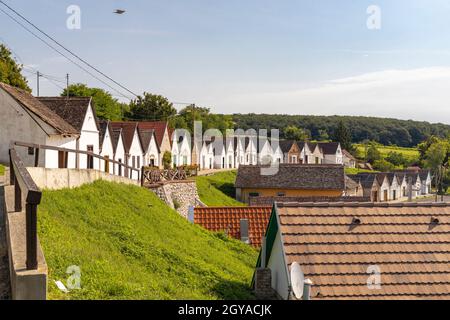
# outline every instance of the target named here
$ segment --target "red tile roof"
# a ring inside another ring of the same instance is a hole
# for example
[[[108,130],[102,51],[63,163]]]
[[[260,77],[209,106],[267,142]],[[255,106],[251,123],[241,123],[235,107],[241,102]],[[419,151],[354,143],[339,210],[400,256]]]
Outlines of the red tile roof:
[[[133,140],[135,131],[137,126],[137,122],[110,122],[113,131],[117,131],[118,129],[122,129],[125,151],[127,153],[129,153]]]
[[[160,149],[164,136],[165,132],[168,127],[168,122],[164,121],[159,121],[149,122],[141,121],[143,122],[138,122],[138,127],[139,129],[150,130],[154,130],[155,135],[158,146]],[[171,139],[171,136],[169,136],[169,139]]]
[[[216,232],[225,231],[230,236],[239,240],[240,240],[240,223],[241,219],[248,219],[249,223],[249,240],[251,245],[255,247],[260,247],[262,238],[264,235],[268,224],[272,209],[272,207],[196,207],[194,210],[194,223],[200,225],[208,230]]]
[[[319,204],[292,203],[290,204],[278,204],[277,212],[288,266],[295,262],[300,264],[306,277],[313,281],[312,299],[450,299],[450,205],[442,203],[436,204],[429,203],[381,204],[372,204],[327,203]],[[381,273],[381,286],[379,290],[368,289],[367,282],[370,275],[367,270],[374,265],[379,266]]]

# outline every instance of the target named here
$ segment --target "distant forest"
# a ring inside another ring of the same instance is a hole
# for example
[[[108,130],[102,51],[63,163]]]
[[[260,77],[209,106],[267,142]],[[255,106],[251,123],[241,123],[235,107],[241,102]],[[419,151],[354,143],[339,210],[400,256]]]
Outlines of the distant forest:
[[[340,121],[351,131],[352,138],[352,142],[359,143],[369,139],[380,143],[384,145],[395,145],[403,147],[414,147],[430,136],[446,137],[450,130],[450,125],[440,124],[433,124],[426,122],[371,117],[337,116],[315,116],[291,115],[250,114],[233,114],[232,117],[236,128],[240,128],[246,130],[250,128],[259,129],[280,129],[280,135],[283,139],[283,129],[289,126],[295,126],[304,130],[309,134],[312,140],[333,139],[335,131]]]

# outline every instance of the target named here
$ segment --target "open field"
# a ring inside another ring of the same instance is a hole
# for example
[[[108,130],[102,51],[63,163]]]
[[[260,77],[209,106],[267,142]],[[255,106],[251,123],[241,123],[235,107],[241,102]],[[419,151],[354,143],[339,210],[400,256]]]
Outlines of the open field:
[[[161,201],[151,192],[139,187],[99,181],[93,184],[70,190],[44,191],[43,199],[38,211],[38,229],[41,242],[49,268],[49,299],[251,299],[252,295],[249,287],[257,257],[257,253],[255,249],[238,241],[227,238],[221,234],[212,233],[189,223]],[[60,280],[66,284],[69,276],[66,271],[69,266],[78,266],[81,271],[81,289],[65,294],[58,289],[53,281]]]
[[[235,193],[234,185],[237,173],[236,171],[227,171],[218,173],[208,176],[199,176],[195,178],[199,195],[202,202],[209,206],[243,206],[246,204],[239,202],[234,199]]]
[[[414,162],[412,161],[418,160],[419,156],[419,152],[418,152],[417,148],[408,148],[393,146],[385,146],[379,145],[378,148],[383,158],[387,156],[390,152],[395,152],[403,154],[404,157],[410,161]],[[358,158],[364,158],[365,149],[364,145],[360,144],[356,144],[355,146],[357,149],[357,153]]]

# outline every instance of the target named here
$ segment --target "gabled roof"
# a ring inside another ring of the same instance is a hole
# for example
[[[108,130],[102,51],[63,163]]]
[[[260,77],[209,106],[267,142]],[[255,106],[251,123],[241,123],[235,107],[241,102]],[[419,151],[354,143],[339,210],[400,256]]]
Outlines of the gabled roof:
[[[119,128],[115,129],[111,129],[112,131],[112,133],[111,137],[112,137],[114,153],[117,151],[118,144],[121,136],[122,138],[122,143],[123,141],[123,136],[122,132],[123,132],[122,128]]]
[[[345,178],[346,190],[353,190],[361,186],[362,186],[359,178],[355,177],[350,177],[346,175]]]
[[[345,190],[344,166],[340,165],[313,165],[291,164],[279,164],[278,173],[274,175],[262,175],[261,170],[264,166],[240,166],[238,170],[235,186],[237,188],[261,188],[292,189],[337,190]]]
[[[99,129],[98,125],[98,121],[94,107],[91,103],[92,99],[89,97],[38,97],[37,99],[62,118],[68,123],[70,123],[80,134],[82,128],[89,105],[91,105],[93,109],[94,119],[97,125],[97,129]]]
[[[319,205],[310,203],[277,204],[273,212],[278,218],[279,224],[272,218],[277,227],[272,229],[280,231],[288,271],[293,262],[298,262],[305,276],[313,281],[311,299],[450,299],[450,252],[449,248],[450,230],[450,204],[442,203],[379,204],[369,203],[362,204],[354,203],[324,203]],[[376,290],[370,289],[367,284],[371,271],[370,266],[378,267],[381,274],[381,287]],[[265,261],[269,261],[271,252],[269,250]],[[266,234],[268,239],[274,235]]]
[[[106,135],[106,133],[108,130],[112,141],[112,132],[109,120],[99,120],[98,124],[99,126],[99,144],[100,150],[101,150],[103,146],[104,138]]]
[[[250,244],[256,247],[260,247],[262,238],[265,233],[271,213],[273,207],[269,206],[267,207],[196,207],[194,210],[194,223],[200,225],[210,231],[216,232],[225,231],[230,236],[240,240],[240,223],[241,219],[249,219],[249,238]]]
[[[390,173],[386,173],[386,178],[387,176],[390,185],[392,185],[392,184],[395,178],[396,180],[397,178],[397,182],[398,184],[401,183],[397,174],[392,172],[388,172]]]
[[[324,154],[332,154],[330,155],[336,154],[338,148],[340,144],[341,143],[335,142],[329,142],[323,143],[325,142],[322,142],[318,143],[322,150]]]
[[[141,144],[143,147],[144,153],[147,153],[149,148],[152,137],[154,139],[159,153],[159,147],[157,142],[156,141],[155,131],[152,129],[140,129],[139,131],[138,129],[140,140],[141,140]]]
[[[168,122],[164,121],[151,121],[153,122],[145,121],[140,121],[138,124],[139,129],[148,130],[154,130],[154,132],[158,146],[160,149],[163,140],[166,129],[168,129]],[[171,141],[173,132],[170,129],[168,132],[169,136],[169,140]]]
[[[342,149],[342,153],[343,155],[351,160],[357,161],[356,160],[356,159],[351,153],[344,149]]]
[[[426,180],[430,175],[430,171],[428,170],[421,170],[419,171],[419,175],[421,179],[422,180]]]
[[[125,150],[126,153],[129,153],[131,147],[133,142],[135,132],[136,132],[138,126],[138,122],[110,122],[111,126],[113,130],[122,129],[122,132]],[[138,138],[139,142],[140,144],[140,140]],[[142,144],[141,147],[142,149]]]
[[[281,149],[283,153],[287,153],[291,150],[292,146],[296,143],[296,141],[290,140],[280,140],[279,143],[280,149]]]
[[[376,177],[376,174],[368,173],[359,173],[361,174],[352,175],[348,175],[351,179],[355,180],[359,179],[359,180],[361,184],[364,189],[371,189],[374,185],[375,184],[379,185],[378,181]]]
[[[0,87],[6,92],[15,100],[27,110],[36,116],[44,122],[55,129],[59,134],[66,135],[76,135],[80,132],[64,119],[56,113],[54,112],[39,100],[29,93],[24,90],[17,88],[11,86],[0,82]]]

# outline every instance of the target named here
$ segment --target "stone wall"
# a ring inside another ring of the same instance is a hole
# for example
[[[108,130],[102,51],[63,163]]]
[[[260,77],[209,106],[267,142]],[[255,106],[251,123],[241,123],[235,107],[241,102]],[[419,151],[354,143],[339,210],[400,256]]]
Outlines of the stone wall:
[[[200,200],[197,189],[195,181],[187,180],[185,181],[176,181],[166,182],[163,184],[157,186],[149,187],[156,195],[168,205],[172,208],[176,210],[180,215],[186,218],[188,217],[189,206],[205,206]]]

